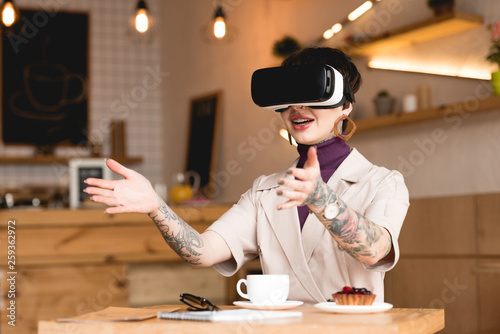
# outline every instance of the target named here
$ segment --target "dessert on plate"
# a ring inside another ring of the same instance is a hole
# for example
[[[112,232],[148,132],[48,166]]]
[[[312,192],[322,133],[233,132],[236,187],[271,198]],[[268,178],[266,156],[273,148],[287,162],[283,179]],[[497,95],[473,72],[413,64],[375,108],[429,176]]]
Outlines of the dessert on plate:
[[[337,305],[372,305],[376,296],[370,291],[365,288],[357,288],[353,287],[345,286],[342,290],[332,294],[333,300]]]

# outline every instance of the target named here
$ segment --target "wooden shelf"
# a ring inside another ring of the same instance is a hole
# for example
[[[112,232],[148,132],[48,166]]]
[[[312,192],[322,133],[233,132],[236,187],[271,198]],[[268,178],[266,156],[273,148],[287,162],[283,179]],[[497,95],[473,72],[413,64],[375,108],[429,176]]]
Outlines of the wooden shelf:
[[[0,164],[51,164],[55,163],[62,164],[68,164],[69,160],[77,157],[62,157],[52,156],[14,157],[7,157],[3,156],[5,157],[0,157]],[[138,157],[114,157],[112,158],[123,164],[137,164],[142,162],[142,158]],[[99,158],[106,158],[104,157],[96,157]],[[90,158],[96,158],[94,157],[87,157]]]
[[[388,115],[367,119],[360,120],[356,121],[357,129],[358,132],[364,132],[372,130],[407,124],[420,122],[437,119],[441,119],[455,115],[461,115],[482,112],[497,110],[500,110],[500,96],[493,96],[487,99],[455,103],[425,110],[421,110],[411,113],[401,113]]]
[[[481,16],[458,12],[453,13],[444,15],[409,25],[397,30],[379,35],[350,45],[352,49],[350,53],[354,56],[372,56],[379,53],[397,48],[407,47],[413,44],[428,41],[472,29],[483,25],[483,19]]]

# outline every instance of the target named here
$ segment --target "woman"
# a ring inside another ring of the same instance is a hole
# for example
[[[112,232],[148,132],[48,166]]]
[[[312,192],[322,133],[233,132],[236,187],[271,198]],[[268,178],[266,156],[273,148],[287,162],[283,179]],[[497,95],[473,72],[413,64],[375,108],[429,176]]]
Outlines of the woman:
[[[251,189],[241,196],[240,201],[201,234],[197,232],[175,214],[155,193],[149,182],[141,175],[111,160],[106,161],[110,169],[123,176],[123,180],[111,180],[90,179],[86,181],[91,187],[86,189],[94,201],[108,205],[106,213],[136,212],[148,214],[156,224],[166,241],[179,256],[194,267],[212,266],[223,275],[231,276],[247,262],[259,256],[264,274],[290,274],[290,300],[300,300],[310,304],[325,301],[344,286],[364,287],[377,295],[376,301],[383,301],[383,274],[395,265],[399,257],[398,236],[409,205],[408,192],[401,174],[370,163],[356,150],[349,147],[344,140],[350,136],[338,132],[338,125],[348,120],[353,108],[353,95],[359,89],[361,78],[355,66],[345,54],[338,50],[327,48],[307,48],[287,58],[281,66],[297,66],[311,64],[329,65],[339,71],[346,83],[346,102],[338,107],[294,105],[278,110],[289,133],[298,143],[299,158],[288,170],[256,179]]]

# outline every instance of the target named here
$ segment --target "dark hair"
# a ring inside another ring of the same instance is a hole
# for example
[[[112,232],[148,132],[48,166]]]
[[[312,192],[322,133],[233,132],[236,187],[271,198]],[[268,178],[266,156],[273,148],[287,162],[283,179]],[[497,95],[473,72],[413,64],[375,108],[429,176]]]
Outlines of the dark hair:
[[[327,47],[310,47],[295,52],[288,57],[282,62],[281,66],[290,66],[310,64],[324,64],[332,66],[340,72],[348,82],[350,86],[353,95],[358,91],[361,85],[361,76],[356,67],[352,62],[350,57],[343,52],[341,50]],[[343,107],[347,108],[350,102],[347,101]]]

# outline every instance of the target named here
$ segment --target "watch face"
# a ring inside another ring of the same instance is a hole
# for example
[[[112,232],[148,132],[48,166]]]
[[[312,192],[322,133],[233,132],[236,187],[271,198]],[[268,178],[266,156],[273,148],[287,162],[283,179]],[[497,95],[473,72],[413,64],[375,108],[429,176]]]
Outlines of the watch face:
[[[324,212],[323,216],[327,219],[331,219],[335,218],[338,215],[339,211],[339,207],[337,203],[331,203],[327,205],[324,211]]]

